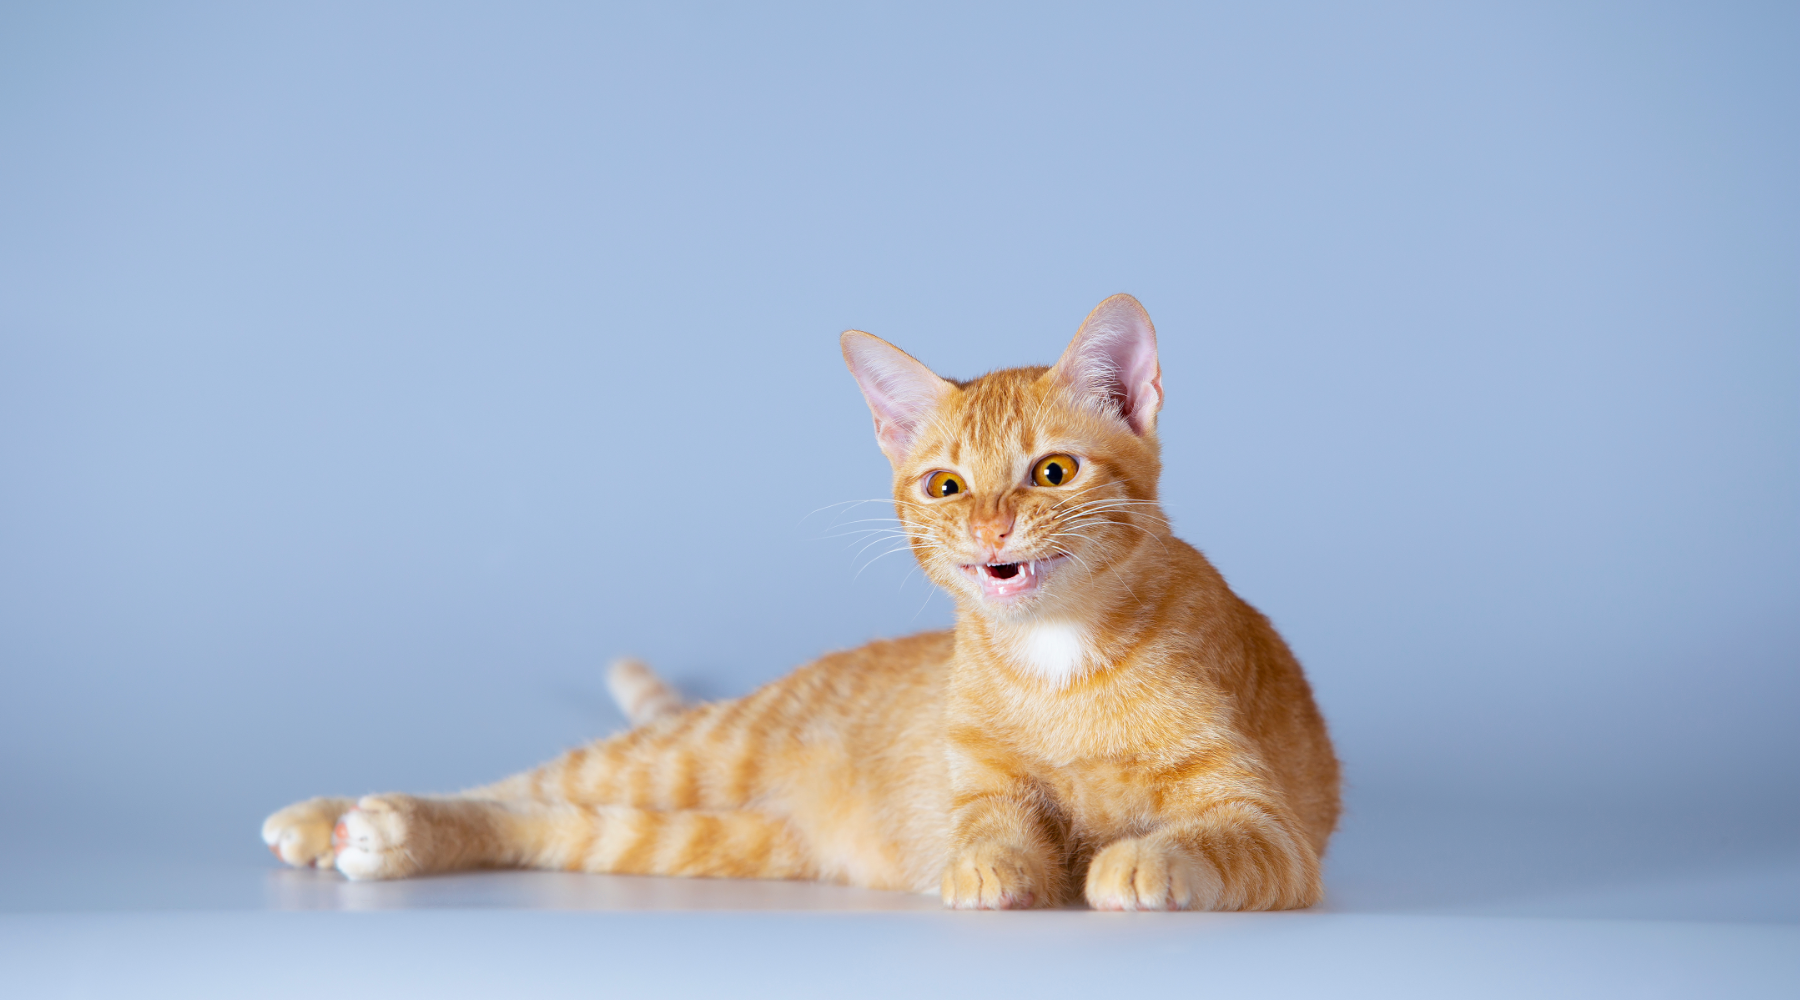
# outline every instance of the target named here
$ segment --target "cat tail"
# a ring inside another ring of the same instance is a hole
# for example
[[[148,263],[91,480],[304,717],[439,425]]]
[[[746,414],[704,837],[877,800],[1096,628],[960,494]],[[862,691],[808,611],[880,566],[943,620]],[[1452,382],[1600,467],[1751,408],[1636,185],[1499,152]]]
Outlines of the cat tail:
[[[609,691],[634,728],[663,717],[680,713],[685,707],[680,694],[643,662],[629,658],[621,658],[611,663],[606,680]]]

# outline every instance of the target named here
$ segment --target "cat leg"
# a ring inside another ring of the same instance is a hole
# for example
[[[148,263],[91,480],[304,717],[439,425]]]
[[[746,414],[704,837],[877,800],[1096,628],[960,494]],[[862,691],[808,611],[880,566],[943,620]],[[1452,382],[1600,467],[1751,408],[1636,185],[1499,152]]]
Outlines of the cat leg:
[[[1062,900],[1058,840],[1048,820],[1049,811],[1035,787],[1020,774],[1010,773],[992,763],[952,749],[952,850],[940,886],[945,905],[957,909],[1014,909],[1056,905]]]
[[[516,867],[601,873],[787,879],[814,877],[814,868],[803,845],[785,821],[751,810],[650,810],[627,807],[508,802],[468,798],[426,798],[394,794],[364,797],[340,821],[335,836],[338,869],[353,879],[384,879],[475,868]]]
[[[319,797],[291,805],[272,814],[264,823],[263,838],[280,859],[297,867],[336,868],[354,878],[390,878],[425,872],[492,866],[489,856],[499,857],[499,824],[481,814],[494,804],[470,807],[459,799],[388,795],[353,798]]]
[[[560,808],[621,807],[703,815],[756,815],[744,809],[768,788],[768,761],[780,758],[769,746],[779,741],[781,730],[761,720],[784,705],[778,691],[688,709],[570,751],[545,765],[451,796],[381,795],[362,800],[318,799],[284,808],[265,822],[264,837],[289,864],[333,865],[354,877],[383,878],[475,867],[562,866],[560,862],[541,862],[521,844],[536,843],[533,831]],[[591,813],[586,819],[550,823],[551,828],[578,830],[593,826]],[[792,866],[777,859],[768,870],[782,872]]]
[[[546,816],[530,862],[533,867],[587,872],[698,877],[776,879],[815,879],[819,873],[805,844],[786,820],[754,810],[650,810],[619,806],[563,807]]]
[[[1301,908],[1317,903],[1323,894],[1318,855],[1290,817],[1285,821],[1262,803],[1238,799],[1212,803],[1190,816],[1161,825],[1147,834],[1118,840],[1096,853],[1088,868],[1084,895],[1093,908],[1108,910],[1261,910]]]
[[[776,686],[738,700],[697,705],[573,749],[544,764],[482,787],[463,791],[462,797],[547,804],[616,805],[661,810],[735,810],[776,791],[788,777],[782,769],[790,760],[784,712],[791,710]]]
[[[1018,909],[1055,905],[1061,896],[1055,887],[1049,853],[1026,838],[1011,835],[1031,822],[1014,804],[994,808],[975,826],[1005,828],[1007,833],[994,836],[977,835],[956,847],[942,877],[941,893],[945,905],[957,909]]]

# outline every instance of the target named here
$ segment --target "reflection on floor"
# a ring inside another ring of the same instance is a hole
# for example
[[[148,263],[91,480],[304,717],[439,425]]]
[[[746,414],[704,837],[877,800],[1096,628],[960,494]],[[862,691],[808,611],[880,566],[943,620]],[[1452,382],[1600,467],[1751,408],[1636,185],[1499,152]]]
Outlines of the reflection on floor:
[[[942,907],[937,897],[798,882],[667,878],[540,872],[481,872],[381,883],[351,883],[335,873],[306,870],[271,870],[264,879],[266,906],[278,910],[342,910],[361,911],[459,908],[616,911],[712,911],[839,912],[938,911]]]

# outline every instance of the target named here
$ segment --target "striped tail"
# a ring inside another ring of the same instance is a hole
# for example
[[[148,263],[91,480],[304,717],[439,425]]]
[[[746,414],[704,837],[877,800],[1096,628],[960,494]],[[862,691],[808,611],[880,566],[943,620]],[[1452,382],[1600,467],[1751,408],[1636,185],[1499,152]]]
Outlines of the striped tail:
[[[622,658],[614,662],[608,670],[607,687],[632,726],[636,727],[666,716],[677,714],[685,708],[681,696],[646,664],[634,659]]]

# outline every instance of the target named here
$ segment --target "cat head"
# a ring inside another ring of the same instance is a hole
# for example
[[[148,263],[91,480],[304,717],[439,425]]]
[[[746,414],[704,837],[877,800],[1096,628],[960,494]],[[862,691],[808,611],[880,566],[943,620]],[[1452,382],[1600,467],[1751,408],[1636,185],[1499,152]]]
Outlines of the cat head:
[[[1158,545],[1166,532],[1156,493],[1160,468],[1154,424],[1163,399],[1154,330],[1142,306],[1130,295],[1115,295],[1094,308],[1056,365],[1000,370],[963,383],[944,379],[904,352],[871,334],[851,330],[841,336],[844,356],[873,413],[877,440],[894,467],[894,496],[902,528],[925,573],[967,607],[994,618],[1043,616],[1132,586],[1122,567],[1145,545]]]

